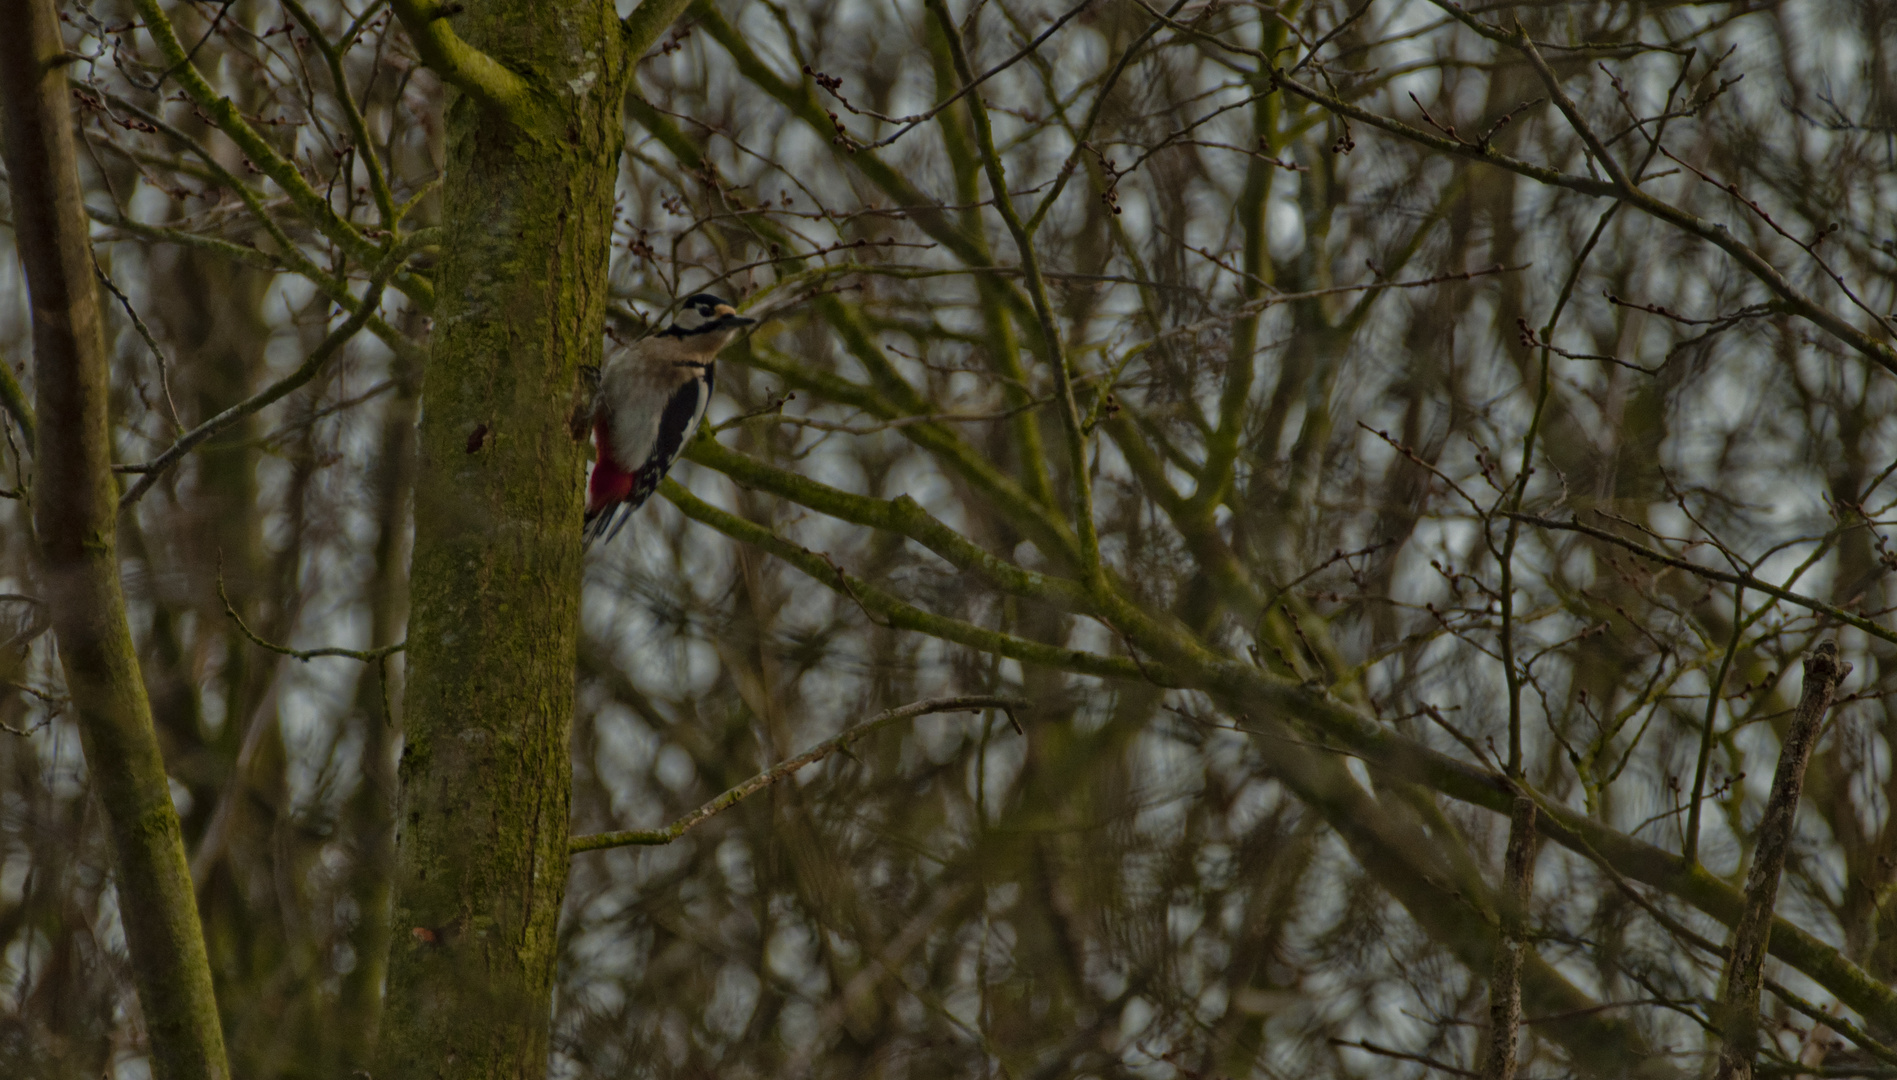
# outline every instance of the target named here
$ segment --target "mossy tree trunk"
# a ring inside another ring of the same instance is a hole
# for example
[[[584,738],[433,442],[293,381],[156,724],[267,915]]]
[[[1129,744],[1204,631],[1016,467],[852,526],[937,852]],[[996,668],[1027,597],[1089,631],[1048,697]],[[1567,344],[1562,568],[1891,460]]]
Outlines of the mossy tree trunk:
[[[448,108],[448,157],[431,352],[424,375],[418,473],[392,948],[376,1078],[545,1076],[558,917],[567,873],[570,729],[581,573],[580,514],[583,451],[566,430],[579,365],[599,362],[615,187],[622,141],[621,100],[632,64],[651,38],[621,23],[610,0],[491,0],[446,9],[407,0],[395,8],[424,58],[456,91]]]
[[[222,1080],[230,1074],[182,835],[127,617],[116,544],[117,492],[111,469],[108,362],[86,214],[79,183],[65,53],[53,0],[25,0],[0,6],[0,120],[12,199],[14,240],[28,281],[32,312],[37,424],[32,491],[41,582],[87,764],[88,780],[105,811],[112,840],[119,912],[148,1037],[155,1080]]]
[[[349,819],[358,849],[350,890],[361,913],[349,936],[357,966],[343,977],[339,995],[339,1075],[372,1069],[391,939],[390,908],[395,857],[394,830],[396,783],[394,757],[399,731],[390,700],[392,675],[385,660],[380,670],[366,667],[357,684],[356,713],[362,732],[361,765],[362,785],[350,802]],[[397,370],[398,387],[382,423],[379,458],[371,479],[380,530],[375,547],[376,584],[372,607],[372,647],[381,648],[402,641],[408,614],[408,538],[403,524],[414,493],[416,424],[419,408],[419,369],[403,364]]]

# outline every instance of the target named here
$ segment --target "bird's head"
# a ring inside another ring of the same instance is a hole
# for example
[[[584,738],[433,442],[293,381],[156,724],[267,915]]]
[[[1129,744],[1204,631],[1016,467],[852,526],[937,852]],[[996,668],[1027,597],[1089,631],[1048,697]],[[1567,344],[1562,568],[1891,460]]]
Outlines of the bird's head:
[[[703,344],[715,352],[733,339],[742,328],[755,324],[757,320],[740,315],[728,301],[710,293],[698,293],[687,298],[681,306],[671,326],[662,334],[688,340],[694,344]]]

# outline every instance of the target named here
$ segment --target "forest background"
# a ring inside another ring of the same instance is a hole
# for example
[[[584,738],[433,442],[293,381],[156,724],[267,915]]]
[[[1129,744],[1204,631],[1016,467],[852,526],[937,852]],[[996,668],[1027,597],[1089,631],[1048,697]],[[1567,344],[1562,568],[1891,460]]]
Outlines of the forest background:
[[[1713,3],[1188,2],[579,2],[33,0],[0,23],[10,201],[0,291],[0,1075],[31,1077],[781,1076],[785,1077],[1642,1076],[1897,1075],[1897,870],[1889,521],[1897,462],[1897,6],[1878,0]],[[672,480],[615,543],[581,552],[583,368],[709,288],[766,322],[720,359],[717,400]],[[780,780],[705,818],[693,809],[757,776]]]

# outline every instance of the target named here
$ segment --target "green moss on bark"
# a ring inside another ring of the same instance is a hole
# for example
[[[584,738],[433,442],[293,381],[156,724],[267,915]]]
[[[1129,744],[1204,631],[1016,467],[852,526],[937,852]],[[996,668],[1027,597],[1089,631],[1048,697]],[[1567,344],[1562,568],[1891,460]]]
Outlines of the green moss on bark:
[[[230,1075],[183,840],[127,618],[115,548],[116,494],[110,467],[108,367],[87,221],[81,195],[57,11],[49,0],[0,7],[0,114],[13,210],[14,238],[31,292],[37,413],[33,499],[42,588],[87,762],[89,783],[105,811],[113,846],[118,905],[157,1080],[221,1080]]]
[[[377,1077],[544,1077],[557,924],[567,867],[570,723],[580,584],[581,449],[566,432],[565,417],[580,364],[599,362],[614,189],[622,135],[618,108],[631,61],[610,2],[472,4],[455,31],[533,86],[532,106],[501,116],[462,95],[450,104],[443,240],[431,354],[424,375],[416,511],[393,936]]]

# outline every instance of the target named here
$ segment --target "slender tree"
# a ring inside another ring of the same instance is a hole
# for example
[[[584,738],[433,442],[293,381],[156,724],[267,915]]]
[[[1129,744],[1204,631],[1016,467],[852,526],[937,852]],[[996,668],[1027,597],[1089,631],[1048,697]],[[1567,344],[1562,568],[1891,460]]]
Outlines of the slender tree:
[[[64,81],[68,62],[54,0],[23,0],[0,11],[0,96],[16,245],[31,298],[36,401],[33,493],[34,524],[40,555],[38,574],[84,749],[88,774],[109,823],[121,915],[158,1080],[222,1080],[230,1074],[185,849],[126,613],[116,542],[116,485],[111,469],[108,363],[87,217],[77,168],[71,100]]]

